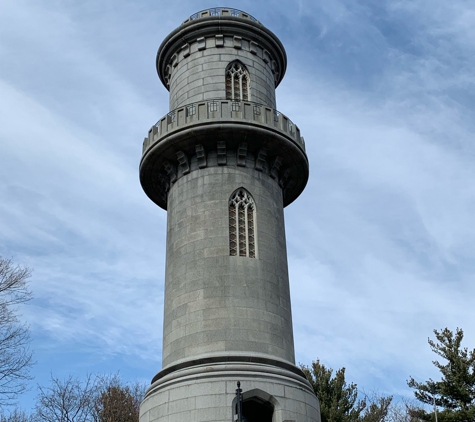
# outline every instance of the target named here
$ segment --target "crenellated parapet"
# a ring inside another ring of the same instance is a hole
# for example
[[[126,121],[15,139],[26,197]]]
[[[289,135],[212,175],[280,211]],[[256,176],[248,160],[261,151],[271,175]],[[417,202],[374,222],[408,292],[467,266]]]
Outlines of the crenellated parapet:
[[[246,167],[271,177],[282,188],[284,206],[290,204],[303,191],[308,179],[308,162],[305,151],[305,144],[298,127],[287,117],[278,111],[260,104],[225,100],[212,100],[186,105],[168,113],[153,126],[144,140],[140,174],[142,186],[149,197],[162,208],[167,209],[167,194],[171,187],[177,180],[193,171],[209,167],[230,166]]]
[[[159,120],[149,131],[148,136],[144,139],[143,148],[143,155],[145,155],[146,151],[156,143],[160,141],[174,132],[188,128],[194,125],[206,124],[218,121],[227,121],[245,124],[253,124],[277,131],[283,135],[288,137],[305,152],[305,145],[304,138],[301,137],[299,128],[286,116],[279,111],[258,103],[216,99],[196,103],[188,104],[171,111]]]
[[[218,93],[224,93],[224,71],[229,62],[234,59],[238,59],[249,69],[253,83],[251,87],[251,100],[275,108],[275,89],[282,79],[286,69],[287,58],[284,47],[274,34],[250,15],[234,9],[219,8],[202,11],[188,19],[165,39],[158,50],[156,62],[158,75],[165,86],[170,92],[170,109],[189,103],[219,97]]]
[[[233,17],[243,19],[248,19],[258,24],[261,24],[258,20],[248,13],[245,12],[238,9],[222,7],[212,8],[203,10],[193,14],[189,18],[185,20],[182,24],[183,25],[191,21],[198,19],[207,18],[212,16],[217,17],[221,16],[224,17]]]

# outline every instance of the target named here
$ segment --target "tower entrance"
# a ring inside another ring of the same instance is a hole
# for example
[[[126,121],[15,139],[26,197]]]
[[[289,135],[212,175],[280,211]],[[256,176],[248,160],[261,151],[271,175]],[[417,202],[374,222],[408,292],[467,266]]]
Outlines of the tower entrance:
[[[269,402],[255,396],[243,401],[242,407],[243,409],[243,414],[245,422],[272,422],[273,415],[274,411],[274,406]]]

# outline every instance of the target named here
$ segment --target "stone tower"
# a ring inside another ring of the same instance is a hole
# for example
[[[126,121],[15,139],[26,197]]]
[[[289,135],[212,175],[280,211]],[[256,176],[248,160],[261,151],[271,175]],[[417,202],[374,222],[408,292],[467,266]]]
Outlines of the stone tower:
[[[158,51],[156,64],[159,77],[170,93],[170,112],[153,125],[144,141],[140,172],[142,187],[151,200],[168,212],[162,369],[153,379],[141,407],[140,422],[189,422],[232,421],[236,412],[236,381],[240,381],[243,389],[242,410],[247,422],[320,422],[318,401],[302,372],[295,364],[283,208],[299,196],[308,181],[308,163],[303,139],[297,126],[288,118],[276,110],[275,91],[286,71],[286,55],[283,45],[273,33],[250,15],[234,9],[216,8],[200,12],[187,19],[163,41]]]

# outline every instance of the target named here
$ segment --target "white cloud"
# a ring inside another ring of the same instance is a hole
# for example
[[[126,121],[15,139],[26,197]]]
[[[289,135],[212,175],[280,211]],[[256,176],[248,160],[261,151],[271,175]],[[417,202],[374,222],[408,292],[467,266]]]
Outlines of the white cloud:
[[[269,2],[240,4],[282,38],[290,59],[287,74],[277,92],[277,107],[297,123],[306,139],[312,175],[302,196],[286,210],[286,217],[297,361],[305,364],[317,358],[333,368],[347,366],[348,378],[363,388],[410,394],[404,384],[409,375],[422,379],[436,375],[431,366],[432,355],[426,342],[433,328],[461,326],[468,335],[475,331],[473,310],[475,230],[472,223],[475,202],[473,124],[473,9],[462,2],[399,1],[377,7],[365,2],[284,1],[279,9]],[[0,17],[2,76],[0,83],[0,179],[0,211],[1,253],[33,267],[35,302],[23,310],[42,356],[64,355],[72,343],[84,361],[58,363],[58,371],[95,360],[120,356],[149,364],[152,377],[160,359],[166,214],[148,200],[139,187],[138,170],[141,142],[150,125],[167,111],[168,97],[155,74],[154,55],[161,40],[190,14],[207,6],[204,2],[181,2],[165,8],[150,2],[52,3],[21,0],[5,2]],[[40,361],[35,371],[48,373]]]

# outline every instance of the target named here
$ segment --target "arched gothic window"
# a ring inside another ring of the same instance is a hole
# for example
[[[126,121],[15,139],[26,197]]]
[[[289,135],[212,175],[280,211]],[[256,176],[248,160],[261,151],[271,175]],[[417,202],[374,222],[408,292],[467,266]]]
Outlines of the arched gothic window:
[[[232,62],[227,66],[226,71],[226,99],[241,101],[250,101],[250,78],[249,73],[245,65],[240,62],[236,60]]]
[[[229,202],[229,230],[230,252],[230,256],[240,256],[252,258],[256,258],[255,225],[255,204],[253,199],[249,192],[243,188],[240,188],[231,195]]]

